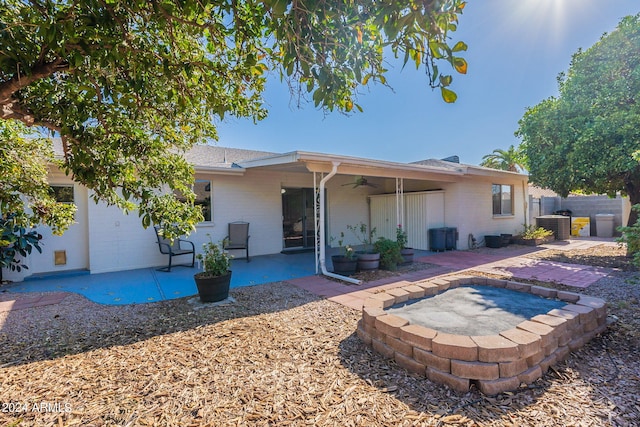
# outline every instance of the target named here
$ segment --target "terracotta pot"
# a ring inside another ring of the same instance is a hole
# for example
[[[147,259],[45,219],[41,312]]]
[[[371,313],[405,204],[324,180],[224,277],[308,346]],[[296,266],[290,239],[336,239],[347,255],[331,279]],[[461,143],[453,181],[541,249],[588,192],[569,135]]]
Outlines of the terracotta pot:
[[[357,263],[357,259],[353,258],[348,258],[344,256],[340,255],[332,255],[333,271],[334,273],[342,275],[350,275],[356,273]]]
[[[401,255],[403,259],[402,265],[412,264],[414,257],[414,249],[412,248],[403,248],[405,249],[401,249]]]
[[[366,270],[375,270],[379,268],[380,262],[380,253],[357,253],[357,267],[359,271]]]
[[[217,302],[228,298],[232,272],[230,270],[228,274],[220,276],[208,276],[204,273],[197,273],[194,277],[198,290],[198,293],[202,302]]]

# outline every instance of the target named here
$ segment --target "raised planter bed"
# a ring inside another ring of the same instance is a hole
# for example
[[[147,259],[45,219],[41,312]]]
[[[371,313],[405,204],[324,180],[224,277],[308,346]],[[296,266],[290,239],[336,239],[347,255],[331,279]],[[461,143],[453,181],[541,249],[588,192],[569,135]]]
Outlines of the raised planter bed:
[[[462,392],[467,392],[473,383],[484,393],[490,395],[518,389],[521,383],[531,384],[545,373],[549,367],[568,358],[571,352],[580,348],[598,334],[606,330],[606,303],[601,299],[518,282],[474,276],[450,276],[423,281],[378,293],[365,300],[362,317],[358,324],[357,335],[367,344],[384,357],[391,359],[409,371]],[[466,285],[484,285],[524,292],[560,301],[566,304],[545,314],[538,315],[496,335],[472,336],[448,334],[417,324],[412,324],[403,317],[387,313],[386,309],[396,304],[436,295],[449,289]]]
[[[544,244],[549,243],[555,240],[555,238],[552,234],[552,236],[548,236],[540,238],[532,239],[524,239],[520,237],[517,237],[517,236],[512,239],[514,244],[530,246],[536,246]]]

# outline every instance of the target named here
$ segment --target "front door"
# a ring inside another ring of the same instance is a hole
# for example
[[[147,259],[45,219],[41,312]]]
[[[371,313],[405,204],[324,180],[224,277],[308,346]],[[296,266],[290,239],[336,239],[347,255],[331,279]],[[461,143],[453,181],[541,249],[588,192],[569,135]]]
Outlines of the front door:
[[[314,210],[314,190],[311,188],[282,188],[283,235],[283,249],[302,248],[306,248],[313,247],[315,243]]]

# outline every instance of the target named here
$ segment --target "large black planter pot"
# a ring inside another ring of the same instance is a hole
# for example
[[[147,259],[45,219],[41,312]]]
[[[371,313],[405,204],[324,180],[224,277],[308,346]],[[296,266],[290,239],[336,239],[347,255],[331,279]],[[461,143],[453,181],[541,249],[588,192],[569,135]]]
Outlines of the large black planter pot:
[[[198,293],[202,302],[216,302],[224,300],[228,298],[232,271],[230,270],[228,274],[221,276],[207,276],[203,273],[197,273],[194,277],[198,290]]]
[[[340,255],[333,255],[332,258],[334,273],[347,276],[355,273],[357,266],[357,259],[348,258],[344,256]]]
[[[380,253],[357,253],[357,268],[359,271],[374,270],[378,269],[380,264]]]
[[[498,235],[486,235],[485,237],[485,241],[486,247],[491,248],[498,248],[502,247],[502,236]]]
[[[405,249],[401,249],[401,255],[403,259],[402,265],[407,265],[412,263],[414,259],[414,249],[412,248],[403,248]]]

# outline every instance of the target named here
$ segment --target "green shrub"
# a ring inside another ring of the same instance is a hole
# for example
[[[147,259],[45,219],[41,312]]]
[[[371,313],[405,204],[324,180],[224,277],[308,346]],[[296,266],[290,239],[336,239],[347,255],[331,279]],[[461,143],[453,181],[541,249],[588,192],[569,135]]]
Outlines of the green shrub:
[[[399,224],[396,230],[396,241],[401,250],[406,248],[406,247],[408,240],[407,232],[403,230],[402,226],[403,225]]]
[[[640,267],[640,217],[634,225],[623,227],[619,227],[616,229],[622,233],[622,237],[617,239],[618,243],[627,243],[627,255],[633,258],[633,264]],[[635,205],[631,208],[636,211],[640,211],[640,205]]]
[[[351,225],[347,225],[347,229],[350,230],[363,246],[364,248],[363,250],[368,253],[372,253],[373,240],[376,234],[376,229],[374,226],[369,232],[367,225],[362,222],[360,224],[355,226]]]
[[[547,237],[553,235],[553,231],[548,230],[541,227],[536,226],[532,225],[525,225],[523,231],[520,236],[522,239],[531,240]]]
[[[399,246],[396,242],[381,236],[374,244],[375,250],[380,253],[380,264],[381,268],[392,271],[396,270],[399,263],[403,262]]]
[[[209,234],[209,242],[203,243],[203,253],[197,255],[198,259],[203,262],[204,272],[198,273],[201,277],[216,277],[225,275],[230,271],[231,265],[231,257],[228,253],[224,251],[222,243],[218,244],[213,243]]]
[[[33,248],[42,253],[40,245],[40,241],[43,237],[36,231],[28,231],[20,225],[15,214],[10,214],[3,217],[0,215],[0,284],[3,280],[2,269],[7,269],[20,272],[23,269],[28,269],[28,266],[24,264],[24,259],[31,253]]]

